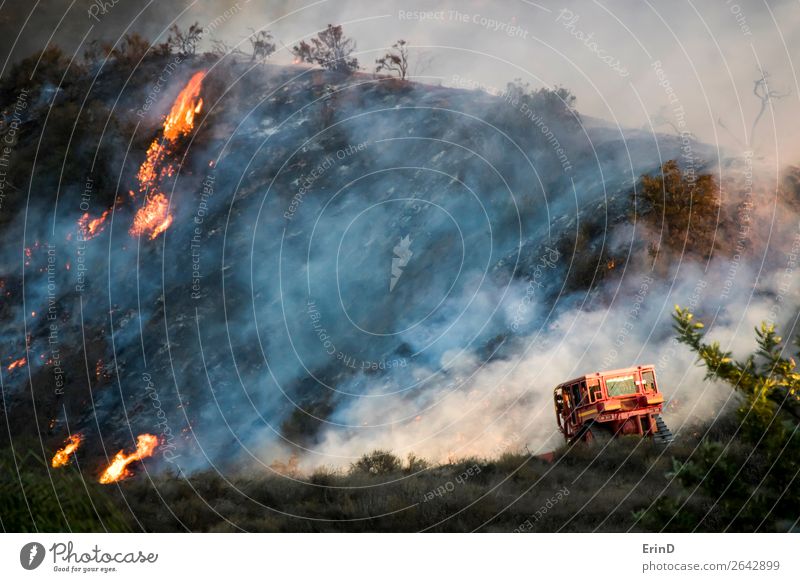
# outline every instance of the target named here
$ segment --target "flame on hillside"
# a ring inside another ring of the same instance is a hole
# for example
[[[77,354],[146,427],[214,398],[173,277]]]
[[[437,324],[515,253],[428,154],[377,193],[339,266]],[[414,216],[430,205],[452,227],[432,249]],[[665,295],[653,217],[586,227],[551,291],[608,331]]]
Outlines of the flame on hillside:
[[[149,147],[144,160],[137,171],[138,189],[144,197],[144,202],[135,215],[133,224],[129,230],[130,235],[136,237],[146,235],[152,240],[167,230],[173,221],[173,216],[170,212],[167,198],[161,191],[161,179],[175,175],[175,168],[167,160],[170,153],[170,147],[179,137],[187,135],[193,130],[195,117],[202,109],[203,101],[199,96],[205,71],[194,74],[187,84],[177,96],[163,124],[162,135],[154,140]],[[88,213],[83,214],[77,223],[85,241],[91,239],[104,230],[106,221],[111,209],[107,209],[100,217],[92,219]],[[131,199],[136,200],[136,194],[131,190]]]
[[[78,448],[82,442],[82,438],[80,434],[74,434],[69,437],[67,444],[56,452],[52,459],[51,464],[53,468],[59,468],[67,465],[70,459],[70,457]]]
[[[166,230],[172,224],[174,217],[169,211],[169,201],[165,195],[161,193],[156,193],[146,199],[145,205],[140,208],[135,215],[133,224],[128,232],[133,236],[140,236],[144,234],[148,235],[149,239],[154,239]]]
[[[177,96],[163,124],[162,135],[154,140],[149,147],[146,156],[137,173],[140,193],[144,195],[144,202],[135,215],[133,224],[129,230],[130,235],[135,237],[146,235],[152,240],[167,230],[172,223],[174,218],[170,212],[168,199],[161,191],[162,178],[174,176],[175,168],[168,160],[171,145],[180,137],[187,135],[194,129],[195,116],[202,110],[203,100],[199,97],[205,72],[202,71],[194,74],[187,84]],[[131,197],[135,199],[136,195],[131,191]]]
[[[139,191],[145,194],[157,185],[160,176],[158,169],[162,162],[167,152],[165,145],[158,139],[152,142],[148,149],[145,160],[141,165],[136,176],[139,182]],[[136,195],[131,192],[132,197]]]
[[[164,122],[163,131],[164,138],[171,142],[176,140],[179,136],[188,134],[194,128],[194,116],[202,110],[203,100],[199,96],[205,72],[201,71],[194,75],[177,97],[169,114]]]
[[[97,218],[92,219],[88,213],[86,213],[78,220],[78,225],[84,240],[89,240],[93,238],[103,231],[105,227],[105,221],[110,213],[110,209],[105,211]]]
[[[129,477],[133,474],[128,468],[131,463],[152,456],[158,444],[158,440],[156,436],[149,434],[142,434],[137,437],[137,448],[135,452],[129,455],[125,455],[124,451],[120,450],[106,469],[101,476],[99,480],[100,484],[109,484]]]
[[[15,369],[20,368],[26,365],[27,361],[27,357],[23,357],[11,362],[7,368],[8,371],[12,371]]]

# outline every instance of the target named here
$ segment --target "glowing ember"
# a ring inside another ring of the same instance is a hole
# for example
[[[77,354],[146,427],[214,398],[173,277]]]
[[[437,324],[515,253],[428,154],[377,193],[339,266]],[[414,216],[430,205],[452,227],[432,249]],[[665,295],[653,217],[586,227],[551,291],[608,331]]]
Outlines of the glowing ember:
[[[77,449],[81,443],[82,437],[78,434],[73,434],[68,439],[68,443],[63,448],[59,449],[53,457],[51,463],[52,467],[56,468],[64,466],[68,464],[70,457]]]
[[[166,230],[171,224],[173,220],[173,216],[169,211],[169,202],[165,195],[161,193],[156,193],[155,195],[147,197],[144,205],[137,212],[134,218],[134,222],[129,231],[132,236],[140,236],[146,233],[151,240],[155,238]]]
[[[17,368],[20,368],[26,365],[27,361],[27,357],[22,357],[17,360],[13,361],[7,368],[9,372]]]
[[[85,241],[93,238],[105,229],[105,222],[110,212],[110,209],[102,213],[100,217],[91,219],[89,214],[85,213],[78,221],[78,225]]]
[[[126,456],[122,450],[117,453],[108,468],[104,471],[99,480],[100,484],[109,484],[131,476],[132,474],[127,468],[130,463],[152,456],[158,444],[158,440],[156,436],[149,434],[142,434],[137,437],[137,448],[135,452]]]
[[[161,164],[166,153],[164,145],[157,139],[152,143],[148,149],[145,160],[140,167],[137,176],[139,183],[139,188],[142,193],[146,193],[156,186],[159,176],[158,166]]]

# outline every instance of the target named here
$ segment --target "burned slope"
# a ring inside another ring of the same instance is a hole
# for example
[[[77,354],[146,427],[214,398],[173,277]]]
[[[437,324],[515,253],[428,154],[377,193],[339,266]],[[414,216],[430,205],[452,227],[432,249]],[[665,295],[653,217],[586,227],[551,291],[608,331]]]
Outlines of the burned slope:
[[[73,66],[61,82],[68,61],[55,54],[28,87],[21,73],[4,87],[3,104],[8,116],[23,95],[9,191],[3,209],[3,291],[2,319],[4,412],[12,433],[40,436],[54,451],[71,432],[85,435],[79,455],[87,471],[96,472],[117,449],[134,446],[136,434],[154,433],[162,442],[152,466],[174,463],[186,471],[313,450],[328,431],[349,432],[390,422],[414,422],[414,417],[392,418],[393,401],[426,407],[432,387],[459,386],[448,365],[456,353],[474,364],[511,355],[553,310],[584,304],[587,291],[597,292],[631,225],[631,189],[641,173],[658,171],[658,154],[679,157],[679,140],[583,123],[568,92],[533,91],[517,83],[503,96],[310,69],[219,62],[209,56],[184,60],[154,92],[159,74],[170,66],[169,56],[148,56],[138,68],[119,58],[105,66]],[[155,236],[130,236],[131,224],[146,201],[137,192],[149,146],[159,140],[169,147],[158,179],[169,208],[159,208],[164,229]],[[192,131],[165,142],[164,116],[196,73],[204,72]],[[543,256],[554,259],[533,311],[517,318],[515,311]],[[383,397],[386,417],[353,419],[349,405],[377,395]]]

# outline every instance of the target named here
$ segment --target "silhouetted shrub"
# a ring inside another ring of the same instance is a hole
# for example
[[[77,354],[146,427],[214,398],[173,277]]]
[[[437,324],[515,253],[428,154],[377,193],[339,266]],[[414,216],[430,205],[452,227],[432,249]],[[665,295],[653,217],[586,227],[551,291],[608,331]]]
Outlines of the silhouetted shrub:
[[[376,60],[376,74],[385,71],[395,74],[401,80],[406,80],[409,66],[407,42],[401,39],[396,42],[384,56]]]
[[[348,74],[356,71],[359,67],[357,58],[350,56],[355,49],[355,42],[343,34],[342,27],[329,24],[327,28],[311,39],[310,43],[302,41],[292,49],[295,56],[304,62],[315,64],[329,70]]]
[[[203,33],[203,29],[198,22],[194,22],[187,30],[181,30],[176,23],[170,27],[170,33],[166,43],[170,51],[175,53],[182,57],[192,56],[196,54],[197,45],[201,39]]]
[[[247,38],[251,46],[251,61],[264,62],[276,51],[276,45],[270,31],[261,31],[253,31],[251,35]]]
[[[384,475],[399,470],[402,465],[402,460],[388,451],[378,449],[370,453],[363,455],[359,460],[352,464],[352,472],[359,472],[374,475]]]

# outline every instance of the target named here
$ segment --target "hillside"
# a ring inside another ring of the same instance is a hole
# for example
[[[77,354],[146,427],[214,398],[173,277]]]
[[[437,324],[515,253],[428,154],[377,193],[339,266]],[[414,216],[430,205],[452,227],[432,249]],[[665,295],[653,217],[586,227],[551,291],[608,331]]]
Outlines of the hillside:
[[[675,350],[669,321],[671,305],[718,286],[733,262],[744,271],[764,242],[752,233],[736,244],[751,196],[741,185],[751,160],[716,160],[710,146],[580,117],[578,99],[565,88],[532,88],[516,80],[502,96],[369,75],[262,64],[207,53],[175,63],[171,54],[147,54],[140,63],[119,54],[107,67],[90,58],[74,63],[56,48],[51,48],[17,64],[1,86],[4,120],[15,140],[0,221],[3,265],[0,340],[3,344],[3,418],[0,445],[11,460],[9,435],[35,445],[25,463],[43,463],[73,435],[82,437],[71,470],[94,482],[119,450],[138,456],[119,491],[134,507],[139,524],[115,514],[111,521],[155,531],[241,529],[272,531],[359,529],[363,522],[382,530],[516,530],[562,487],[571,492],[533,530],[653,529],[657,524],[633,518],[669,485],[670,460],[694,447],[697,428],[731,404],[730,391],[713,384],[699,392],[685,388],[703,380],[688,350]],[[552,386],[589,370],[647,362],[661,364],[668,420],[680,438],[669,453],[638,441],[615,443],[602,456],[590,449],[565,450],[552,414]],[[348,469],[375,448],[425,458],[427,464],[364,474]],[[426,494],[452,482],[472,466],[480,470],[461,486],[425,502]],[[791,172],[774,203],[781,210],[797,206]],[[772,248],[763,261],[778,269],[781,255]],[[141,435],[155,435],[158,445],[142,450]],[[552,465],[536,457],[556,449]],[[691,307],[703,312],[706,301],[698,296]],[[725,310],[718,321],[727,326],[734,314]],[[790,230],[788,220],[775,227],[778,235]],[[237,488],[254,499],[243,504]]]

